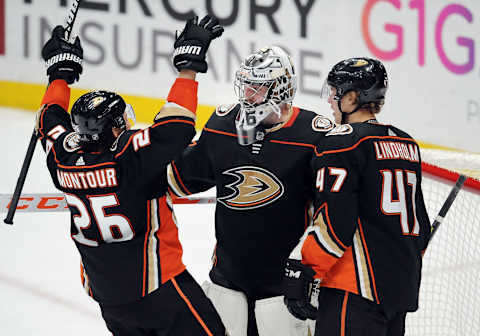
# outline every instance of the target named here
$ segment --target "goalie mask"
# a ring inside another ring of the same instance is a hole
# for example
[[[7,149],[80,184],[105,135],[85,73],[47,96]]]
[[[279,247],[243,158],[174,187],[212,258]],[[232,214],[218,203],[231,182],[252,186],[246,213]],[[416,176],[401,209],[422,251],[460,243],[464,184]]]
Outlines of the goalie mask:
[[[111,146],[115,139],[112,130],[113,127],[122,130],[127,129],[127,122],[133,124],[135,121],[135,115],[131,106],[124,101],[122,97],[113,92],[103,91],[94,91],[83,95],[74,103],[71,113],[71,120],[74,131],[78,133],[81,145],[85,147],[100,147],[107,148]]]
[[[262,140],[264,134],[262,122],[272,113],[280,117],[282,112],[282,108],[284,104],[291,104],[296,91],[296,77],[293,64],[288,54],[282,48],[275,46],[271,46],[260,49],[246,58],[242,63],[235,75],[235,80],[234,84],[236,93],[240,103],[240,110],[236,118],[236,125],[239,143],[242,145],[248,145],[253,143],[258,140]]]
[[[321,91],[321,98],[329,98],[332,94],[332,88],[336,91],[333,100],[337,101],[340,112],[342,112],[342,125],[346,118],[346,114],[351,114],[357,111],[368,103],[373,103],[383,105],[385,99],[385,95],[388,88],[388,79],[386,70],[383,64],[378,60],[365,57],[359,58],[350,58],[339,62],[330,71]],[[358,105],[352,112],[347,113],[342,110],[341,99],[350,91],[356,91],[358,94]]]

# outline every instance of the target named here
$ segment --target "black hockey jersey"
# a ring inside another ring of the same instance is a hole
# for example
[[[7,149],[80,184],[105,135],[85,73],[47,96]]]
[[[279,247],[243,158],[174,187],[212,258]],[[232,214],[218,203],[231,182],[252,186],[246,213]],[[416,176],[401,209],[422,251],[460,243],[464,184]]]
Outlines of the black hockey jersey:
[[[106,306],[133,301],[145,296],[185,269],[181,260],[182,248],[178,240],[178,235],[170,198],[167,194],[166,165],[187,146],[194,134],[194,113],[179,107],[163,108],[156,117],[153,125],[142,130],[123,131],[110,150],[94,153],[82,151],[78,144],[78,137],[72,128],[67,110],[68,106],[69,89],[64,81],[57,80],[51,84],[44,98],[44,105],[39,118],[39,136],[47,155],[47,164],[55,186],[64,192],[71,214],[71,236],[81,255],[81,276],[84,287],[93,298]]]
[[[314,176],[309,164],[314,154],[315,146],[334,125],[330,120],[313,112],[293,107],[290,119],[283,125],[279,125],[266,134],[264,138],[248,146],[239,145],[235,125],[235,118],[239,110],[239,105],[219,106],[205,126],[198,141],[192,143],[169,167],[169,186],[179,197],[204,191],[216,185],[217,195],[215,222],[217,244],[213,264],[226,279],[241,289],[248,290],[271,284],[280,284],[283,274],[284,262],[304,231],[309,221],[308,211],[314,194]]]
[[[316,175],[317,194],[315,204],[314,224],[301,240],[303,263],[313,266],[324,286],[342,289],[357,294],[383,305],[385,311],[412,311],[417,310],[422,261],[421,252],[425,249],[430,233],[430,226],[421,189],[422,176],[420,152],[417,143],[406,133],[392,126],[366,122],[338,126],[327,134],[312,162]]]

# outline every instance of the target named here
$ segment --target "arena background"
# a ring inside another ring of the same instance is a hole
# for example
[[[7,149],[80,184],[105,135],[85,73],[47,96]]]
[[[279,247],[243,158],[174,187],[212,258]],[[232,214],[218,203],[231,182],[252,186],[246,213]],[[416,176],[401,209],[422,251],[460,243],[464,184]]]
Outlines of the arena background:
[[[181,30],[187,17],[211,12],[221,18],[226,28],[224,36],[213,44],[209,54],[210,73],[198,75],[199,89],[198,130],[217,104],[235,102],[233,75],[242,58],[256,48],[269,44],[278,44],[291,52],[298,76],[297,105],[331,116],[329,105],[319,99],[319,92],[328,71],[339,59],[355,56],[369,56],[381,59],[389,71],[390,84],[385,107],[378,119],[404,129],[421,141],[422,148],[439,148],[480,153],[480,70],[478,48],[480,41],[480,0],[470,0],[256,0],[89,0],[80,10],[74,30],[82,39],[85,55],[84,73],[72,91],[72,101],[87,90],[106,89],[119,91],[132,104],[142,127],[151,121],[161,106],[175,77],[175,70],[170,64],[175,29]],[[96,304],[83,292],[79,277],[79,256],[69,236],[69,213],[21,213],[16,214],[14,226],[0,225],[0,335],[106,335],[106,329]],[[0,0],[0,103],[1,165],[0,194],[12,194],[33,126],[33,112],[38,109],[47,81],[40,52],[53,27],[64,22],[71,0]],[[457,266],[426,273],[441,284],[428,286],[435,291],[445,284],[460,287],[460,292],[447,289],[454,298],[446,300],[451,309],[438,308],[437,316],[452,328],[437,323],[416,322],[431,329],[448,330],[479,324],[478,304],[465,304],[480,297],[477,281],[480,268],[479,249],[467,236],[477,237],[480,226],[477,203],[468,206],[473,212],[462,212],[461,225],[445,224],[436,237],[439,247],[430,254],[446,261],[453,250],[461,261],[470,263],[463,274]],[[214,204],[197,205],[175,205],[184,252],[184,262],[198,281],[206,280],[215,241],[213,233]],[[45,165],[45,154],[37,147],[24,189],[26,193],[56,193]],[[438,194],[438,203],[428,211],[434,217],[449,190],[447,186],[444,193]],[[430,335],[458,335],[462,333],[444,331]],[[441,245],[456,236],[452,246]],[[469,290],[463,290],[465,282],[470,284]],[[459,230],[453,233],[446,228]]]
[[[182,30],[185,19],[194,14],[201,16],[210,11],[221,19],[226,28],[224,36],[213,44],[209,54],[210,71],[205,75],[199,75],[199,127],[203,124],[216,104],[234,102],[233,75],[241,59],[257,48],[269,44],[278,44],[290,52],[296,65],[299,86],[296,104],[330,116],[330,110],[319,98],[319,92],[328,70],[341,58],[366,55],[380,58],[387,66],[390,82],[387,100],[381,119],[405,129],[421,141],[436,145],[478,152],[480,125],[480,66],[477,46],[480,42],[479,1],[407,0],[198,0],[92,0],[84,2],[73,31],[81,36],[85,53],[85,69],[80,82],[74,86],[72,100],[85,90],[101,88],[115,90],[125,95],[132,104],[141,121],[148,122],[159,108],[159,99],[165,98],[176,72],[170,63],[175,30]],[[70,1],[64,0],[0,0],[0,105],[36,110],[46,82],[40,51],[52,28],[64,20]]]

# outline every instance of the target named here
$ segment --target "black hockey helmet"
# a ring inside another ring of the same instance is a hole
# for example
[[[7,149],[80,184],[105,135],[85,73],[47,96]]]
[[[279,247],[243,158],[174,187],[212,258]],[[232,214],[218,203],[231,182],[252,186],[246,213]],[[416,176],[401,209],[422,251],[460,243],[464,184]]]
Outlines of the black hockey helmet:
[[[97,144],[103,147],[108,148],[114,142],[115,138],[112,132],[112,127],[118,128],[123,130],[127,128],[127,122],[124,117],[125,111],[130,118],[134,119],[134,115],[130,105],[126,104],[122,97],[114,92],[104,91],[95,91],[82,95],[74,104],[71,111],[71,120],[74,130],[78,133],[81,145]]]
[[[350,58],[339,62],[333,67],[329,73],[322,91],[322,96],[328,95],[331,87],[336,88],[335,100],[340,101],[344,95],[350,91],[356,91],[358,94],[358,107],[350,113],[356,112],[361,107],[368,103],[376,103],[383,104],[388,86],[388,79],[386,70],[384,66],[379,60],[366,57],[360,57],[358,58]]]

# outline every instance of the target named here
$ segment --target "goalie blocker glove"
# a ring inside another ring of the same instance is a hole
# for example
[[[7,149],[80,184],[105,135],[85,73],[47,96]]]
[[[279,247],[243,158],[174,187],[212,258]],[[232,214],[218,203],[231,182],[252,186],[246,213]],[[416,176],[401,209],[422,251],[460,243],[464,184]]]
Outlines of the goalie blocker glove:
[[[298,260],[291,259],[287,259],[283,284],[284,297],[284,301],[290,313],[295,317],[301,320],[311,319],[314,320],[316,319],[317,308],[311,304],[311,298],[315,288],[319,284],[314,282],[314,277],[315,271],[310,267],[303,264]]]
[[[46,63],[47,71],[50,83],[56,79],[64,79],[69,84],[71,84],[78,80],[83,70],[82,64],[83,62],[83,49],[81,45],[79,37],[77,36],[73,44],[65,39],[65,28],[59,25],[55,27],[52,33],[52,37],[47,41],[42,50],[42,56]]]
[[[215,18],[207,14],[198,24],[198,16],[196,16],[188,20],[183,30],[180,35],[176,34],[176,39],[174,46],[173,63],[177,70],[180,71],[186,69],[204,73],[207,71],[208,66],[206,60],[206,54],[212,40],[222,35],[224,28],[219,25],[219,21]]]

